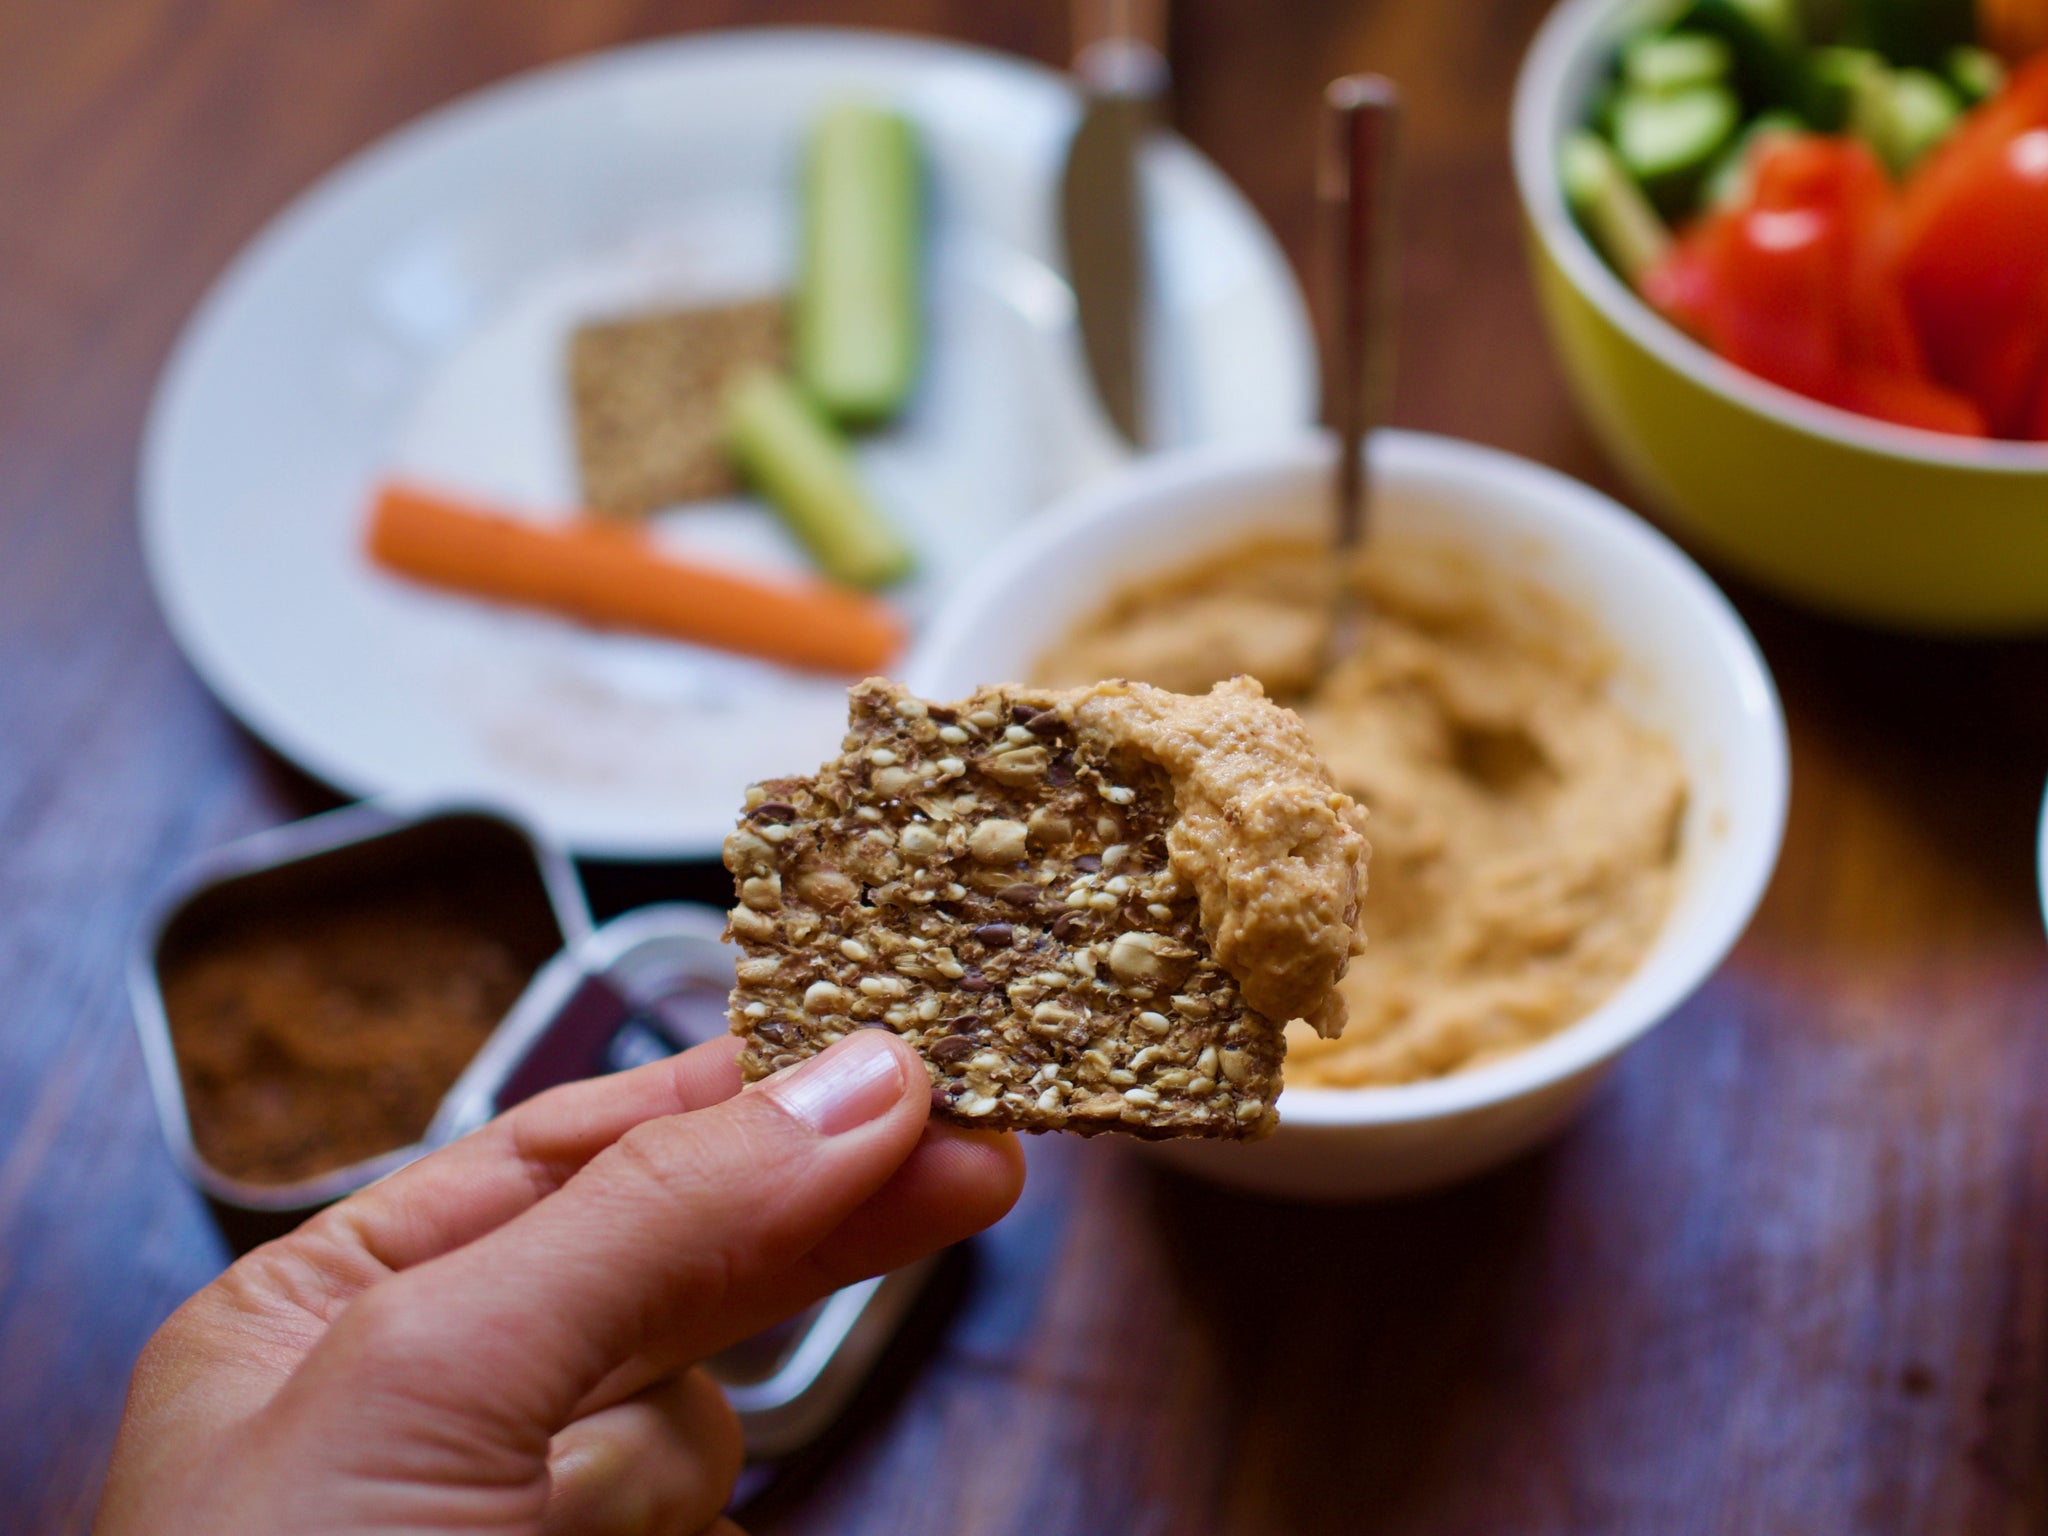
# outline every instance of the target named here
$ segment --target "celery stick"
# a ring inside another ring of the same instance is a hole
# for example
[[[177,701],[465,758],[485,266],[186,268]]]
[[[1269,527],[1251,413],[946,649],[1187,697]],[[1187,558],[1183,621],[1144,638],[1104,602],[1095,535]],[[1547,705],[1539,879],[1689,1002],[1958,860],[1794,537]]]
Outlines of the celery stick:
[[[1568,135],[1560,151],[1560,179],[1567,201],[1589,237],[1622,278],[1633,287],[1639,283],[1642,273],[1663,257],[1670,247],[1669,231],[1609,146],[1597,136],[1582,130]]]
[[[794,320],[796,372],[804,387],[827,413],[849,425],[872,425],[886,420],[899,409],[916,379],[920,346],[921,173],[914,129],[901,115],[857,102],[827,109],[815,126],[807,150],[804,179],[804,232]]]
[[[728,389],[725,399],[727,446],[739,470],[767,498],[824,571],[836,580],[863,587],[882,586],[904,575],[912,564],[910,552],[866,494],[845,444],[816,406],[787,379],[770,369],[757,367],[744,372]]]

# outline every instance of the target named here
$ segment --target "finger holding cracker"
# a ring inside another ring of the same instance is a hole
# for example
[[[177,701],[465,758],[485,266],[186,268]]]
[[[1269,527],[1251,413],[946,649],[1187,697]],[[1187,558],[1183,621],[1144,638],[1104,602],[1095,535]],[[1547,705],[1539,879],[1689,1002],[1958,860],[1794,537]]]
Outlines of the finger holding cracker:
[[[979,1128],[1252,1139],[1274,1128],[1288,1020],[1301,1017],[1328,1035],[1344,1025],[1337,982],[1358,950],[1367,858],[1363,810],[1333,786],[1296,715],[1269,702],[1255,680],[1237,677],[1196,698],[1120,681],[1068,692],[1003,685],[943,707],[876,679],[854,688],[843,751],[815,775],[755,785],[724,853],[740,895],[728,931],[744,951],[730,1008],[749,1081],[792,1065],[861,1026],[892,1029],[918,1050],[932,1073],[934,1114]]]

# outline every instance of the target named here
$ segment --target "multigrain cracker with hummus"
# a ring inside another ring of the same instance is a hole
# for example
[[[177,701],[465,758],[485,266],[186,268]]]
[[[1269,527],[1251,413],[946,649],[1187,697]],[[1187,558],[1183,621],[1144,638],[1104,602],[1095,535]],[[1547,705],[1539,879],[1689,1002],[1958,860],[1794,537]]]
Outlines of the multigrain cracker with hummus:
[[[1118,682],[1072,691],[994,687],[952,706],[931,705],[882,680],[855,687],[843,752],[815,775],[756,785],[724,855],[740,889],[729,932],[743,949],[731,1011],[749,1081],[788,1066],[863,1025],[894,1029],[928,1061],[937,1114],[984,1128],[1254,1138],[1274,1127],[1288,1019],[1334,1035],[1344,1023],[1337,983],[1361,943],[1357,921],[1367,857],[1362,810],[1331,785],[1298,719],[1241,678],[1194,699]]]

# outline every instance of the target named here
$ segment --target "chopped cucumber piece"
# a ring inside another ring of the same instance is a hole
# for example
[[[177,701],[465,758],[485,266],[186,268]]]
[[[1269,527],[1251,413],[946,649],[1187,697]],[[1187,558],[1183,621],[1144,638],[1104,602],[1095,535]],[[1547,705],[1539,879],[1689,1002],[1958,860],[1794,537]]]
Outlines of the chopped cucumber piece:
[[[1653,34],[1636,37],[1623,46],[1621,57],[1621,76],[1627,88],[1653,93],[1669,92],[1693,86],[1717,84],[1726,81],[1733,67],[1733,51],[1723,38],[1706,33]]]
[[[1812,127],[1821,132],[1840,132],[1849,125],[1855,104],[1866,96],[1889,71],[1881,56],[1867,49],[1839,46],[1811,49],[1806,58],[1805,83],[1800,109]]]
[[[830,577],[856,586],[878,587],[905,575],[911,564],[910,552],[868,498],[843,440],[816,407],[793,383],[769,368],[749,368],[728,389],[725,401],[727,446],[740,472],[764,494],[819,565]]]
[[[1623,165],[1667,214],[1687,206],[1706,174],[1731,141],[1739,125],[1740,109],[1734,94],[1725,87],[1703,86],[1663,95],[1626,92],[1615,106],[1615,148]]]
[[[804,181],[804,237],[794,319],[796,372],[807,390],[826,412],[847,424],[866,425],[884,421],[900,407],[916,377],[920,344],[919,251],[921,240],[921,176],[914,129],[899,113],[850,102],[828,109],[818,120],[808,145]]]
[[[1747,203],[1753,182],[1754,158],[1760,146],[1770,138],[1803,132],[1807,126],[1802,119],[1789,111],[1778,110],[1763,114],[1749,124],[1709,174],[1702,190],[1703,202],[1716,209],[1727,209]]]
[[[2001,60],[1988,50],[1973,45],[1951,49],[1943,61],[1943,72],[1966,106],[1973,106],[1998,93],[2004,87],[2006,72]]]
[[[1669,231],[1607,143],[1590,132],[1578,130],[1567,137],[1560,151],[1560,176],[1567,202],[1596,247],[1630,286],[1639,284],[1643,272],[1665,256],[1671,242]]]
[[[1951,132],[1961,117],[1964,106],[1954,91],[1940,77],[1921,69],[1906,68],[1892,72],[1881,100],[1876,105],[1876,120],[1868,130],[1858,125],[1895,175],[1903,175]]]
[[[1801,59],[1802,23],[1796,0],[1691,0],[1679,23],[1686,30],[1710,33],[1725,40],[1732,50],[1736,84],[1746,107],[1752,111],[1796,104],[1802,81]]]

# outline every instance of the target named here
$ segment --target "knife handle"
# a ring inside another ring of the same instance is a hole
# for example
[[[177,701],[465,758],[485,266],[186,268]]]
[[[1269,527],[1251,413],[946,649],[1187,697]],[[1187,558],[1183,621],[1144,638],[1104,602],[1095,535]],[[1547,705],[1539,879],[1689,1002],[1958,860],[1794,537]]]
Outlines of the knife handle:
[[[1077,64],[1093,45],[1104,42],[1142,43],[1163,58],[1167,48],[1167,0],[1074,0],[1071,12],[1071,53]]]
[[[1364,440],[1383,415],[1392,371],[1396,167],[1400,104],[1398,88],[1383,76],[1366,74],[1343,77],[1325,89],[1324,136],[1316,186],[1324,230],[1326,358],[1325,412],[1339,443],[1337,499],[1339,549],[1354,549],[1362,539],[1366,497]]]

